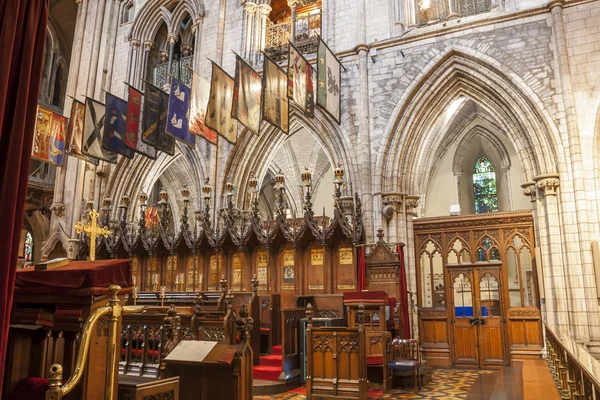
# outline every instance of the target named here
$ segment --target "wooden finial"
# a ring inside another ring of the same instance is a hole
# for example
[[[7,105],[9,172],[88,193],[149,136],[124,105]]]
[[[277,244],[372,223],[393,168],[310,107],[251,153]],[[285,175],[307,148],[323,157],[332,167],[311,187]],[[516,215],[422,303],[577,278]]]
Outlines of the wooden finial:
[[[259,282],[256,274],[254,274],[252,279],[250,282],[252,288],[252,292],[255,293],[257,292],[259,284]]]

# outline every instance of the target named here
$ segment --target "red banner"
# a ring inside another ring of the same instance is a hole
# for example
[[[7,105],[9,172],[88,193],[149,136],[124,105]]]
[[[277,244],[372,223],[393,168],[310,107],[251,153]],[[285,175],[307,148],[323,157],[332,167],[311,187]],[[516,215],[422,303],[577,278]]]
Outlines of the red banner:
[[[141,109],[142,93],[131,86],[129,88],[129,94],[127,110],[126,130],[125,141],[126,146],[136,150],[137,145],[139,124]]]

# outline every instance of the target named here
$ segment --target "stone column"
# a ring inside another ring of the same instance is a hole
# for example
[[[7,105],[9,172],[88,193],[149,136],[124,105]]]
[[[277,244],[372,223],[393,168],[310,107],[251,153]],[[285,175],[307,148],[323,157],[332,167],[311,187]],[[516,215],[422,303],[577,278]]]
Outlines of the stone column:
[[[129,39],[130,49],[130,55],[128,69],[127,78],[130,85],[139,87],[136,77],[137,76],[138,64],[137,60],[138,52],[141,42],[136,39]]]
[[[295,45],[296,35],[296,14],[297,0],[288,0],[287,3],[291,10],[291,29],[290,31],[291,37],[290,39],[291,43]]]
[[[458,0],[446,0],[448,1],[449,9],[449,14],[447,18],[447,20],[451,20],[458,19],[460,16],[457,11],[457,7],[456,2]]]
[[[257,6],[256,3],[251,2],[247,2],[244,4],[245,22],[244,46],[243,53],[245,59],[253,59],[254,57],[253,47],[254,31],[254,24],[255,14]]]
[[[195,38],[194,44],[195,42],[194,51],[194,60],[193,67],[194,71],[199,71],[201,62],[201,45],[200,47],[201,40],[201,36],[202,26],[204,14],[202,14],[197,23],[192,26],[192,32]]]
[[[168,63],[167,74],[171,74],[172,68],[174,49],[175,44],[179,36],[175,33],[170,33],[167,38],[168,38],[169,48],[169,54]],[[167,84],[166,82],[164,86],[167,91],[169,91],[171,86],[170,87],[170,82],[167,78]]]
[[[140,75],[140,87],[144,87],[144,81],[148,79],[147,75],[150,52],[154,46],[153,42],[149,40],[145,40],[143,44],[144,50],[142,61],[142,67]]]
[[[420,21],[420,13],[418,5],[418,0],[408,0],[404,3],[406,6],[407,10],[406,10],[408,25],[409,28],[413,28],[419,25]]]
[[[413,220],[417,216],[417,212],[419,204],[419,196],[411,195],[406,195],[404,198],[404,210],[406,218],[406,232],[405,236],[406,238],[404,251],[407,285],[410,299],[408,305],[412,304],[416,299],[417,288],[416,275],[415,245],[414,236]],[[410,312],[411,317],[412,331],[416,335],[418,332],[418,311],[416,307]]]
[[[541,249],[543,259],[548,259],[549,263],[544,270],[544,276],[545,290],[548,295],[546,301],[548,312],[548,322],[553,323],[565,328],[569,328],[570,324],[568,312],[566,283],[567,279],[564,272],[562,248],[562,237],[561,233],[556,192],[559,185],[558,175],[542,175],[534,178],[535,186],[537,190],[537,197],[539,202],[538,209],[545,219],[544,230],[540,229],[540,239],[546,238],[544,245]]]
[[[108,56],[104,68],[106,72],[106,79],[104,83],[104,90],[111,91],[112,87],[112,78],[114,67],[114,63],[115,53],[117,41],[117,37],[119,22],[119,16],[121,15],[123,4],[120,0],[113,0],[113,4],[111,7],[111,16],[109,32],[110,46],[108,50]]]
[[[72,48],[71,59],[65,99],[63,115],[69,117],[72,106],[72,98],[76,98],[76,89],[80,66],[82,51],[82,47],[88,4],[88,0],[76,0],[77,11],[74,40]],[[57,168],[52,209],[53,213],[51,218],[50,233],[60,224],[59,220],[64,221],[65,212],[66,208],[64,203],[65,187],[65,183],[67,175],[76,179],[78,171],[78,167],[81,162],[77,159],[72,157],[64,157],[63,165]]]
[[[589,222],[598,220],[598,212],[594,207],[589,207],[587,198],[589,191],[586,187],[586,178],[591,179],[594,175],[593,168],[583,164],[584,153],[590,161],[593,156],[590,146],[582,146],[576,107],[576,101],[571,81],[570,60],[567,43],[563,8],[565,4],[565,0],[552,0],[547,3],[551,13],[553,34],[558,81],[562,97],[566,124],[561,124],[560,129],[561,133],[567,133],[569,146],[567,151],[570,155],[570,169],[575,172],[572,179],[573,193],[575,203],[574,212],[576,219],[575,223],[566,220],[563,225],[564,233],[570,237],[567,253],[570,279],[577,284],[570,289],[577,298],[578,314],[589,311],[591,318],[585,317],[573,318],[577,323],[572,333],[575,339],[585,341],[589,340],[600,341],[600,331],[597,316],[600,310],[598,306],[597,289],[594,284],[582,285],[581,280],[593,279],[595,273],[591,251],[590,232],[594,231]],[[583,327],[584,320],[594,323],[593,327]],[[562,198],[566,201],[571,201],[569,195]],[[568,214],[563,216],[564,220],[568,219]]]
[[[102,31],[104,20],[106,5],[106,0],[97,0],[97,8],[94,31],[91,50],[91,58],[88,73],[88,79],[86,91],[86,95],[89,97],[99,99],[99,94],[96,87],[96,77],[103,72],[99,68],[100,47],[102,40]]]
[[[261,4],[257,6],[258,13],[257,14],[257,29],[256,33],[257,39],[257,45],[255,59],[255,63],[258,63],[261,58],[261,51],[264,50],[266,41],[266,34],[267,18],[270,13],[272,9],[270,5],[266,4]]]

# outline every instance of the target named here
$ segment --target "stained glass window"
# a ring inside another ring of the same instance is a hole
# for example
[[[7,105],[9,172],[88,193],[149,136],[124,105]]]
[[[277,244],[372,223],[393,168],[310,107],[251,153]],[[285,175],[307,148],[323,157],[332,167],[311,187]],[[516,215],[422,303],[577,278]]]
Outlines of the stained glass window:
[[[32,260],[33,244],[33,240],[32,236],[30,232],[27,232],[25,241],[24,246],[24,256],[25,260],[30,261]]]
[[[473,170],[473,180],[475,209],[475,213],[479,214],[499,211],[498,210],[498,203],[496,183],[496,176],[494,168],[490,161],[483,157],[481,157],[476,163]]]

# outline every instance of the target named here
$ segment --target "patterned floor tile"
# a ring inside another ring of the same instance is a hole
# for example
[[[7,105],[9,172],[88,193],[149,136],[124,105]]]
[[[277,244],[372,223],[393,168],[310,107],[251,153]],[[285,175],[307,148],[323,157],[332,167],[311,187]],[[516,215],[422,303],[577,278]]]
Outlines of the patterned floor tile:
[[[407,400],[411,399],[418,400],[430,399],[445,400],[464,400],[467,396],[477,377],[481,374],[493,373],[492,371],[448,369],[450,370],[433,369],[431,379],[418,393],[396,389],[388,392],[380,397],[382,399],[398,399]],[[307,397],[297,394],[286,393],[282,394],[269,396],[255,396],[254,399],[259,400],[303,400]]]

